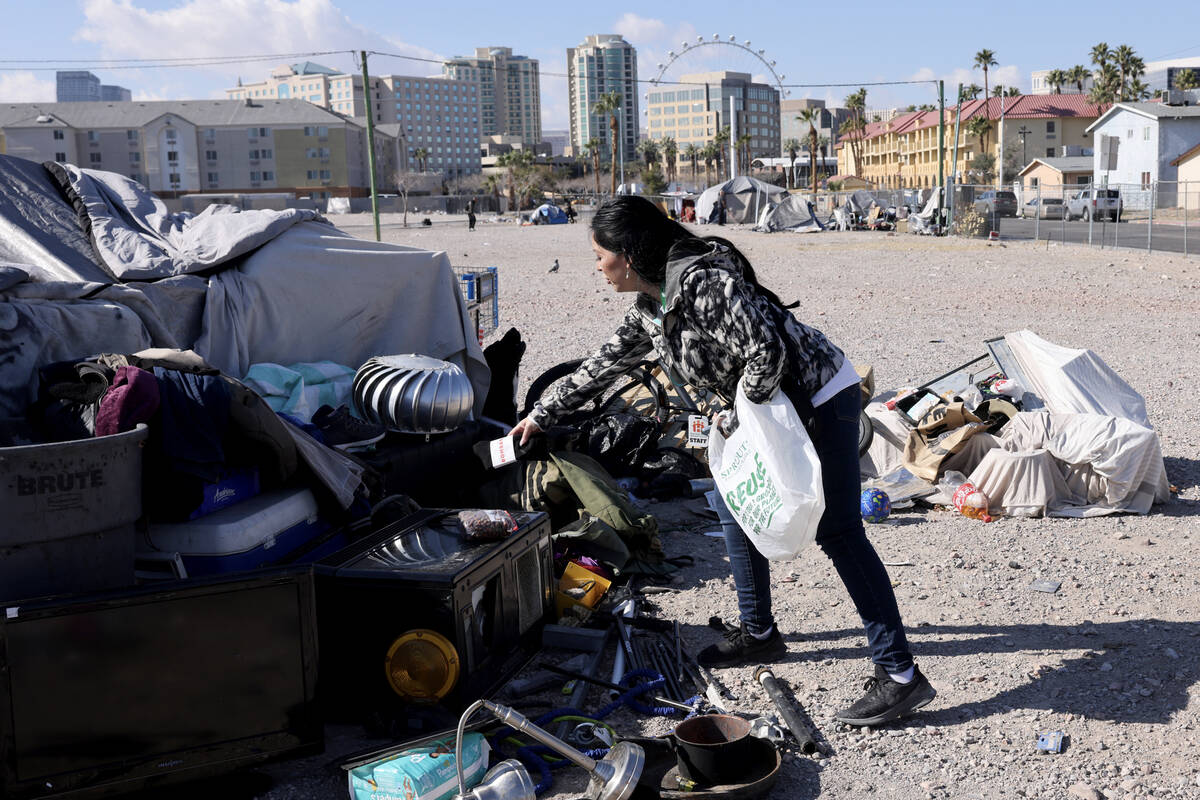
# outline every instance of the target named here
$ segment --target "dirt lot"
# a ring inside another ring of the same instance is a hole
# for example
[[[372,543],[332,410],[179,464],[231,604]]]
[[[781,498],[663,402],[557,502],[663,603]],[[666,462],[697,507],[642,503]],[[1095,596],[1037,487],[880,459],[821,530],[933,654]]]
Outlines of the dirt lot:
[[[892,575],[917,660],[940,694],[925,711],[875,732],[835,724],[832,712],[856,698],[870,669],[860,623],[830,564],[817,549],[773,566],[775,610],[790,651],[775,673],[790,682],[828,742],[830,753],[821,759],[787,754],[774,798],[1200,798],[1200,431],[1197,426],[1200,262],[1169,255],[1018,243],[947,240],[877,233],[761,234],[730,226],[722,231],[749,255],[764,282],[786,300],[799,299],[798,317],[826,332],[856,363],[874,365],[879,390],[920,383],[983,353],[983,339],[1026,328],[1059,345],[1091,348],[1145,397],[1177,495],[1148,515],[1084,519],[1001,519],[989,525],[942,511],[901,511],[868,531]],[[595,273],[585,225],[524,227],[482,219],[476,233],[439,218],[433,227],[402,229],[388,217],[384,240],[448,252],[455,266],[500,266],[500,332],[516,325],[529,345],[520,376],[522,387],[551,364],[589,352],[606,338],[628,305]],[[695,652],[718,637],[704,625],[711,614],[736,618],[735,599],[722,542],[702,534],[715,527],[692,501],[649,506],[660,517],[667,554],[691,553],[697,560],[657,602],[660,616],[681,621],[685,641]],[[350,728],[332,728],[326,756],[271,767],[278,783],[264,798],[333,797],[345,792],[344,783],[322,769],[338,753],[372,744]],[[740,696],[739,710],[769,712],[771,705],[743,668],[721,675]],[[611,718],[622,733],[663,733],[673,725],[667,718],[634,717],[622,712]],[[547,798],[579,797],[585,787],[580,770],[563,770]],[[1069,746],[1059,755],[1037,755],[1034,735],[1057,730],[1066,733]],[[368,217],[338,218],[345,230],[370,238]],[[1063,582],[1055,595],[1029,589],[1036,577]]]

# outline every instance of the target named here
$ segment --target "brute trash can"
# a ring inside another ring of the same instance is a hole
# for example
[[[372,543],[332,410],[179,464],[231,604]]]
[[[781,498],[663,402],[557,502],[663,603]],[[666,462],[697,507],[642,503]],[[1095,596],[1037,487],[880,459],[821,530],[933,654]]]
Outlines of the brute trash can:
[[[0,448],[0,572],[0,602],[53,594],[83,592],[128,586],[134,583],[135,522],[142,514],[142,471],[143,447],[150,429],[144,424],[131,431],[109,436],[64,442]]]

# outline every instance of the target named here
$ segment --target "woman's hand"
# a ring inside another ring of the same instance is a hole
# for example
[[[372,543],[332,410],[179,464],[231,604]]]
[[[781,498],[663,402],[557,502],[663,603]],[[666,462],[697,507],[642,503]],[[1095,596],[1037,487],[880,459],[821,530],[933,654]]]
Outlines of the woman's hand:
[[[526,417],[519,422],[509,433],[515,437],[520,445],[524,445],[532,436],[537,434],[542,433],[542,428],[530,417]]]

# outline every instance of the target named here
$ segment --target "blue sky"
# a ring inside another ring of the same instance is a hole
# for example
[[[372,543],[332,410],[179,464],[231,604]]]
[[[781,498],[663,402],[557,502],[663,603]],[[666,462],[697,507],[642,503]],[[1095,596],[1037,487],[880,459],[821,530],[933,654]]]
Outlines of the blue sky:
[[[565,50],[592,33],[620,33],[638,48],[641,78],[654,79],[662,62],[666,81],[687,70],[728,68],[768,76],[762,63],[738,47],[709,45],[673,63],[667,53],[686,41],[734,36],[773,61],[785,84],[827,84],[946,79],[948,99],[958,82],[983,84],[983,73],[970,67],[975,51],[993,49],[999,64],[989,72],[989,81],[1028,90],[1031,71],[1088,63],[1088,52],[1096,42],[1131,45],[1144,60],[1200,56],[1200,11],[1196,5],[1175,0],[1153,4],[1153,15],[1128,2],[962,4],[939,13],[932,4],[859,3],[852,12],[827,3],[827,14],[794,2],[713,2],[705,0],[624,7],[606,3],[524,2],[497,9],[498,4],[453,0],[441,3],[349,0],[0,0],[4,22],[0,34],[0,101],[53,101],[55,68],[89,68],[105,82],[129,87],[137,100],[221,97],[238,78],[259,79],[285,58],[233,64],[147,69],[119,68],[99,62],[115,59],[186,59],[363,49],[433,59],[471,53],[476,46],[506,46],[541,61],[544,129],[566,128]],[[914,85],[868,86],[868,106],[884,107],[937,101],[929,82]],[[383,56],[371,56],[371,73],[424,75],[439,72],[437,64]],[[815,96],[837,103],[856,87],[791,87],[791,97]],[[336,69],[354,69],[352,57],[341,54],[309,57]]]

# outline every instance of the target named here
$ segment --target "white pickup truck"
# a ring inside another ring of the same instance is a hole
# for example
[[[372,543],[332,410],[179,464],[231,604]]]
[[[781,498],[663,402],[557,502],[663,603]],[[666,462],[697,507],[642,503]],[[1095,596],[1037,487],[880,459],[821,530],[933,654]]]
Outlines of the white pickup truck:
[[[1089,220],[1093,218],[1103,219],[1106,215],[1112,222],[1118,222],[1123,208],[1119,190],[1106,188],[1082,189],[1069,198],[1066,205],[1065,216],[1067,220],[1077,219]]]

